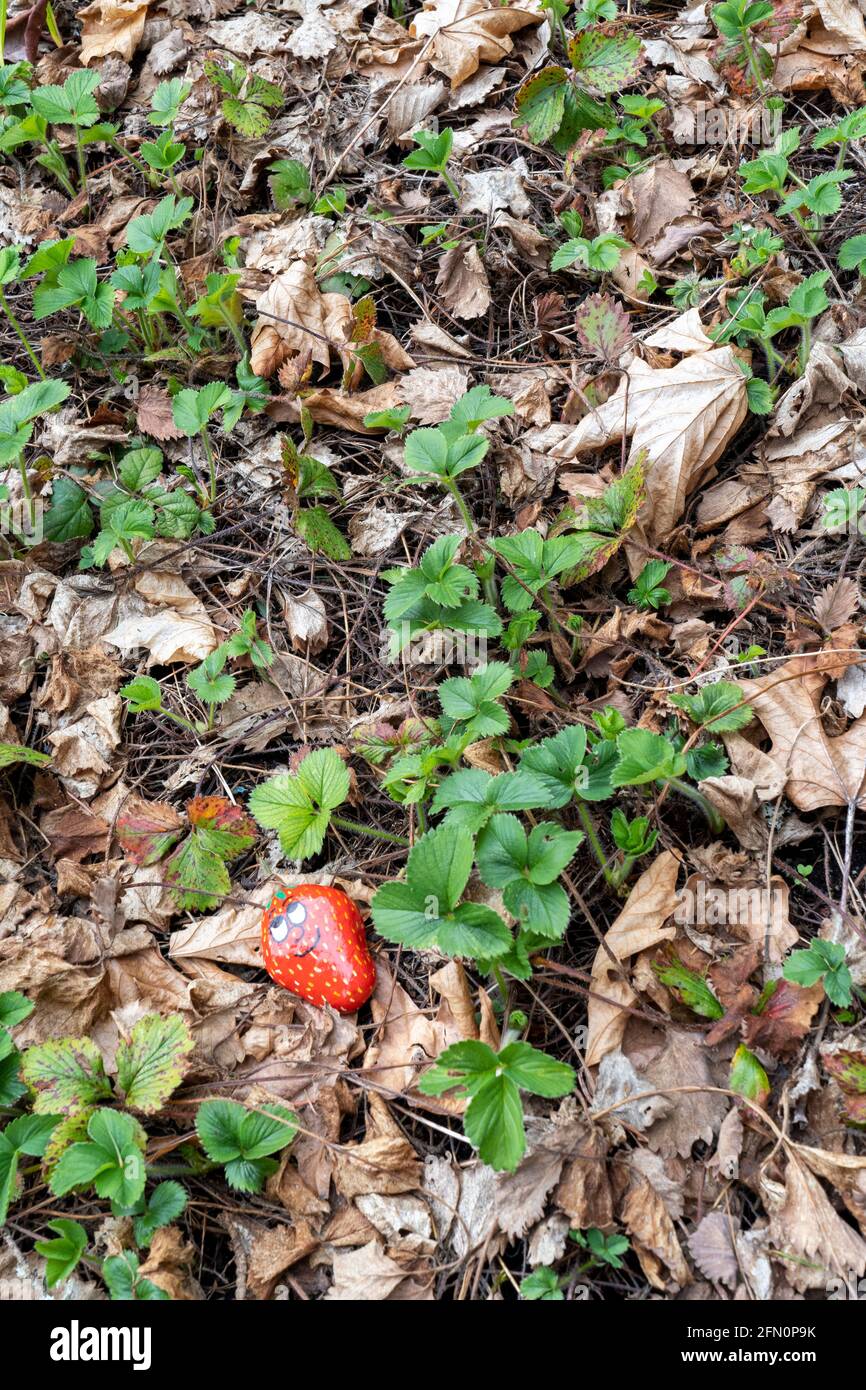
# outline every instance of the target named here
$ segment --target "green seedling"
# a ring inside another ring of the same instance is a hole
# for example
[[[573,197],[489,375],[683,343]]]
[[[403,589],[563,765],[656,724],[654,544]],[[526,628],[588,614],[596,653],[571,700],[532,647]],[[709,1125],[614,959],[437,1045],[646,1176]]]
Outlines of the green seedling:
[[[253,817],[263,828],[277,832],[283,852],[289,859],[304,859],[320,853],[329,825],[402,845],[409,844],[405,839],[335,814],[335,810],[349,797],[349,773],[341,757],[332,749],[319,749],[303,758],[295,773],[278,775],[260,784],[250,795],[248,804]]]
[[[310,175],[305,165],[294,159],[281,159],[270,164],[268,182],[274,204],[279,211],[289,210],[297,205],[306,206],[312,201],[312,193]]]
[[[23,276],[18,247],[5,247],[0,250],[0,304],[9,322],[41,380],[46,382],[47,376],[22,327],[10,306],[5,291],[7,286],[18,282]]]
[[[28,504],[31,529],[35,524],[35,508],[24,458],[24,449],[31,439],[35,421],[40,415],[52,410],[68,397],[70,390],[68,383],[57,380],[43,380],[28,386],[0,402],[0,465],[16,465],[19,473],[23,495]]]
[[[784,247],[783,239],[773,233],[767,228],[757,228],[738,222],[731,230],[730,237],[737,247],[737,252],[731,259],[731,270],[738,276],[747,277],[763,266]]]
[[[719,814],[706,798],[695,788],[682,780],[687,768],[686,756],[677,750],[673,742],[664,736],[641,729],[625,729],[617,738],[618,760],[611,772],[611,783],[614,788],[625,786],[639,786],[654,784],[660,787],[669,786],[698,805],[705,815],[714,833],[721,834],[724,828],[724,822]]]
[[[147,117],[149,124],[159,127],[172,127],[178,116],[180,109],[192,90],[191,85],[178,78],[172,78],[159,83],[155,89],[151,98],[151,108]]]
[[[415,131],[412,137],[419,148],[410,152],[402,161],[405,168],[428,171],[439,174],[455,201],[459,203],[460,191],[447,169],[453,145],[454,131],[447,126],[437,134],[422,130]]]
[[[835,1006],[846,1007],[852,1003],[853,992],[861,993],[854,987],[850,970],[846,961],[846,949],[844,945],[815,937],[808,948],[791,952],[784,964],[783,975],[785,979],[804,988],[809,988],[821,981],[828,997]]]
[[[713,6],[711,16],[714,24],[726,42],[724,50],[725,56],[748,69],[757,90],[762,94],[765,90],[765,79],[772,73],[773,67],[772,55],[757,41],[752,31],[775,14],[774,7],[766,0],[726,0],[726,3]]]
[[[570,1066],[556,1061],[523,1041],[507,1041],[497,1053],[483,1042],[467,1041],[454,1044],[441,1053],[434,1066],[421,1077],[418,1088],[426,1095],[437,1096],[454,1090],[468,1100],[462,1121],[466,1136],[477,1150],[481,1159],[497,1171],[515,1171],[525,1153],[526,1141],[521,1092],[555,1099],[569,1093],[575,1085],[575,1074]]]
[[[636,817],[630,821],[620,808],[615,808],[611,814],[611,832],[613,840],[623,856],[621,863],[613,870],[612,883],[617,889],[624,885],[638,859],[651,852],[655,846],[658,838],[658,831],[650,828],[648,818],[643,816]]]
[[[191,388],[182,389],[172,400],[172,412],[174,424],[187,437],[198,436],[201,440],[209,468],[209,499],[212,504],[216,499],[216,464],[208,432],[209,421],[216,412],[232,403],[231,391],[221,382],[212,382],[199,389]]]
[[[817,150],[824,149],[834,145],[838,145],[837,162],[836,166],[838,170],[844,166],[850,142],[862,140],[866,135],[866,106],[849,113],[833,126],[823,128],[817,132],[813,139],[813,148]]]
[[[613,233],[605,233],[590,239],[580,236],[569,239],[554,252],[551,261],[551,270],[556,271],[580,265],[591,272],[600,275],[615,269],[620,262],[621,251],[629,245],[624,239]]]
[[[629,600],[642,610],[657,610],[671,601],[670,591],[663,587],[663,582],[672,566],[666,562],[652,559],[646,564],[636,580],[635,585],[628,593]]]
[[[280,87],[265,80],[239,62],[231,61],[227,67],[212,58],[204,62],[205,77],[225,96],[219,106],[226,122],[245,138],[260,139],[267,133],[276,110],[284,104],[284,93]]]
[[[261,1192],[265,1179],[277,1171],[279,1163],[272,1155],[282,1152],[294,1139],[297,1132],[297,1118],[293,1112],[280,1105],[259,1105],[254,1111],[233,1100],[208,1100],[199,1106],[196,1116],[196,1130],[200,1143],[211,1162],[224,1165],[226,1179],[230,1187],[239,1192],[255,1194]]]

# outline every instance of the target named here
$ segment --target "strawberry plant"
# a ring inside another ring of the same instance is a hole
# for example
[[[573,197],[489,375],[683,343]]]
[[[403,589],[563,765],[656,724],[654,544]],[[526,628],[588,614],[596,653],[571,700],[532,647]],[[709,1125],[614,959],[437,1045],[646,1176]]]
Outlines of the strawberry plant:
[[[815,937],[807,949],[793,951],[785,962],[783,970],[784,978],[805,988],[809,988],[821,980],[830,1002],[841,1007],[846,1007],[851,1004],[853,987],[851,973],[846,961],[846,949],[842,944]]]
[[[671,598],[670,592],[664,587],[663,582],[672,567],[666,561],[652,560],[645,565],[635,581],[635,585],[628,593],[628,597],[638,608],[656,610],[670,602]]]
[[[412,138],[419,148],[410,152],[402,161],[404,167],[437,173],[442,179],[455,201],[459,202],[460,192],[447,170],[447,165],[452,150],[454,133],[451,128],[445,127],[437,134],[421,130],[415,131]]]
[[[54,409],[68,397],[71,388],[67,383],[57,380],[44,380],[28,386],[0,402],[0,465],[17,464],[22,492],[29,506],[31,525],[35,519],[35,511],[29,479],[24,459],[24,449],[32,437],[35,420],[41,415]]]
[[[454,1090],[468,1101],[463,1120],[466,1135],[477,1150],[482,1160],[498,1171],[514,1171],[525,1153],[526,1140],[520,1091],[550,1098],[565,1095],[574,1088],[575,1076],[571,1067],[552,1059],[525,1042],[509,1040],[497,1053],[485,1043],[467,1041],[454,1044],[441,1053],[436,1062],[421,1078],[418,1088],[426,1095],[441,1095]]]
[[[213,58],[205,62],[204,69],[206,78],[224,96],[219,105],[223,117],[234,130],[246,138],[260,138],[266,133],[273,119],[272,113],[283,105],[284,97],[282,89],[235,61],[226,66]]]
[[[713,6],[711,13],[712,20],[725,42],[722,55],[725,59],[747,67],[757,90],[762,93],[765,89],[764,81],[773,71],[773,60],[771,54],[755,38],[752,32],[756,27],[772,17],[774,13],[774,6],[767,0],[726,0],[726,3]]]
[[[597,99],[622,90],[637,80],[642,59],[639,37],[613,25],[603,24],[583,28],[566,46],[571,72],[559,65],[549,65],[525,81],[516,96],[516,124],[526,128],[531,140],[539,144],[549,142],[564,155],[574,146],[581,131],[607,128],[614,123],[613,108]]]
[[[272,1155],[281,1151],[292,1142],[297,1131],[296,1117],[290,1110],[278,1105],[268,1105],[253,1112],[242,1104],[229,1100],[209,1100],[199,1106],[196,1117],[196,1131],[205,1153],[211,1161],[224,1166],[226,1179],[230,1187],[240,1192],[256,1193],[261,1191],[265,1178],[274,1173],[279,1165]]]
[[[188,833],[184,834],[184,825],[172,814],[166,815],[164,810],[123,812],[118,820],[117,835],[126,855],[133,863],[146,866],[160,862],[163,876],[180,907],[186,910],[207,911],[217,906],[231,888],[227,866],[250,848],[256,839],[255,825],[243,809],[221,796],[195,797],[187,802]]]

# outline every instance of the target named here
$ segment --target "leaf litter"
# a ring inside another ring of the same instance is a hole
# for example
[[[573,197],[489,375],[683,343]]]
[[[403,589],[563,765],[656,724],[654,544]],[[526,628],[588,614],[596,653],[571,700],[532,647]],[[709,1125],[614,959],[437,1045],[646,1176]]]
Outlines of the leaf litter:
[[[775,8],[730,46],[713,7],[672,17],[639,3],[556,7],[431,0],[409,10],[300,0],[265,16],[218,3],[97,1],[48,23],[39,5],[9,16],[2,84],[0,508],[0,1102],[5,1108],[0,1209],[16,1213],[0,1262],[34,1297],[57,1296],[54,1261],[73,1258],[60,1288],[84,1298],[407,1300],[533,1298],[533,1279],[569,1299],[804,1299],[866,1270],[866,1057],[858,1041],[866,977],[863,551],[866,243],[855,220],[862,187],[864,17],[852,0]],[[356,1017],[316,1008],[270,983],[262,968],[260,916],[279,888],[326,882],[363,910],[378,972],[373,996]],[[62,1175],[108,1140],[180,1158],[183,1183],[149,1184],[112,1218],[106,1192]],[[67,1219],[98,1231],[87,1277],[43,1212],[46,1192]],[[255,792],[275,779],[287,806],[257,822]],[[430,917],[418,907],[431,883],[451,900]],[[488,663],[466,660],[466,640],[482,637]]]

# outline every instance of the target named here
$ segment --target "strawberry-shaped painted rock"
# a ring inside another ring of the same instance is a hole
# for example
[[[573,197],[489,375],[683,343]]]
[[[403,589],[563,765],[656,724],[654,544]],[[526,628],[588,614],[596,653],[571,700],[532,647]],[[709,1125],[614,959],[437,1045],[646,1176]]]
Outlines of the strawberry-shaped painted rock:
[[[375,982],[375,966],[367,945],[363,921],[355,903],[340,890],[322,885],[304,885],[293,888],[278,890],[265,911],[262,929],[262,945],[265,968],[274,980],[294,994],[318,1006],[328,1004],[341,1013],[354,1012],[370,998]]]

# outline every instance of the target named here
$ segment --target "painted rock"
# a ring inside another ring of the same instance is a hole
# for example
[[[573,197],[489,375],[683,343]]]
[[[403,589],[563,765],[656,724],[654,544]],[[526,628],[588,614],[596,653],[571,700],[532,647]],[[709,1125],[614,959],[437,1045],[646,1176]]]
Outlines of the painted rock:
[[[354,1012],[369,999],[375,985],[375,966],[367,944],[363,920],[354,902],[340,890],[322,885],[303,885],[295,888],[278,890],[265,911],[262,927],[262,946],[265,967],[273,980],[294,994],[318,1006],[328,1004],[341,1013]]]

